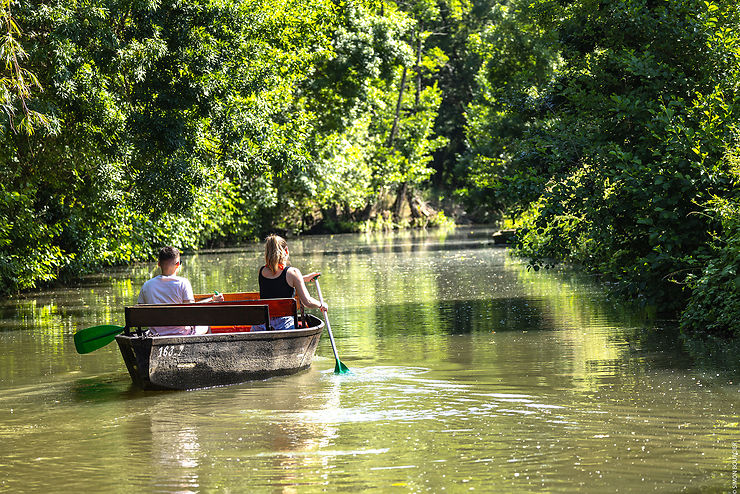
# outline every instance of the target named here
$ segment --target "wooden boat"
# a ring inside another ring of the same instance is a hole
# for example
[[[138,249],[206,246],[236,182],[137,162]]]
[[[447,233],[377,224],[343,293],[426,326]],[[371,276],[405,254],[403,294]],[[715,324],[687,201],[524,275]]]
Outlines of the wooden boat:
[[[126,327],[116,340],[134,384],[144,389],[189,389],[232,384],[279,375],[296,373],[310,366],[324,326],[323,320],[309,314],[303,314],[299,321],[295,299],[253,300],[240,300],[237,294],[230,294],[223,303],[162,305],[143,305],[126,308]],[[213,333],[202,335],[151,336],[145,329],[150,326],[186,326],[207,325],[212,327]],[[297,329],[273,331],[249,331],[254,324],[269,324],[270,317],[275,317],[290,314],[299,322]],[[292,315],[285,311],[285,303],[292,308]]]

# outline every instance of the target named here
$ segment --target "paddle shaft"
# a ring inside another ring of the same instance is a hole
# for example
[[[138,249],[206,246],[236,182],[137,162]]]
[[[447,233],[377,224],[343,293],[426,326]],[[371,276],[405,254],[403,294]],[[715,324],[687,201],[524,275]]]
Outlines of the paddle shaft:
[[[328,311],[324,311],[324,316],[328,333],[330,338],[331,345],[336,359],[338,363],[340,362],[332,333],[328,315]],[[320,302],[323,306],[324,302],[318,279],[317,277],[315,281]]]

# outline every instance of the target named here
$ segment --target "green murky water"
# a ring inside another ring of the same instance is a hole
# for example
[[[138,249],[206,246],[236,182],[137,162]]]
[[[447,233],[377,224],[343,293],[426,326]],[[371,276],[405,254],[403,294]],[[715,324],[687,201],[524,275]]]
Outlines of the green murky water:
[[[658,348],[642,336],[647,325],[643,314],[606,301],[602,286],[567,271],[531,272],[490,241],[490,229],[458,229],[446,232],[405,232],[391,235],[314,237],[289,241],[293,263],[304,271],[322,270],[321,281],[341,359],[354,373],[336,377],[328,338],[323,338],[311,369],[297,375],[231,386],[184,392],[144,392],[133,388],[115,344],[88,355],[76,355],[71,337],[77,329],[104,323],[123,324],[123,305],[132,304],[154,266],[142,265],[90,277],[82,284],[0,303],[0,490],[10,492],[307,492],[330,491],[421,492],[732,492],[740,440],[740,386],[729,377],[695,370],[682,353]],[[255,290],[261,247],[252,246],[185,257],[183,275],[190,278],[196,292]]]

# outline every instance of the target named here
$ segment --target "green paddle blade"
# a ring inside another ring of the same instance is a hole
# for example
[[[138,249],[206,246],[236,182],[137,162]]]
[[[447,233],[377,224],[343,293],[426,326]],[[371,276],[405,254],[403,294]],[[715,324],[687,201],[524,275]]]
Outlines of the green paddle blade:
[[[337,359],[336,362],[334,373],[337,374],[344,374],[350,372],[350,371],[341,361]]]
[[[83,329],[74,334],[74,339],[75,347],[78,353],[82,354],[89,353],[102,347],[112,342],[117,334],[121,333],[124,329],[124,327],[113,325],[101,325]]]

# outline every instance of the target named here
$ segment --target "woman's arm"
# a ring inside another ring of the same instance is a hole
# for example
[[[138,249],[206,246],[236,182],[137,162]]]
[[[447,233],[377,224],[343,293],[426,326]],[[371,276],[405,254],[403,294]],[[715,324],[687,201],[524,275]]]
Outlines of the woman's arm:
[[[313,272],[311,273],[303,276],[303,279],[305,283],[309,283],[313,281],[315,278],[319,277],[321,273],[319,272]]]
[[[325,312],[328,308],[327,303],[321,304],[322,303],[309,295],[305,282],[315,279],[320,273],[312,273],[304,277],[298,268],[291,267],[287,274],[287,281],[290,286],[294,287],[301,302],[305,306],[311,308],[318,308]]]

